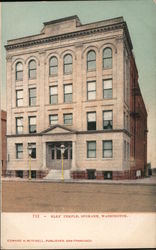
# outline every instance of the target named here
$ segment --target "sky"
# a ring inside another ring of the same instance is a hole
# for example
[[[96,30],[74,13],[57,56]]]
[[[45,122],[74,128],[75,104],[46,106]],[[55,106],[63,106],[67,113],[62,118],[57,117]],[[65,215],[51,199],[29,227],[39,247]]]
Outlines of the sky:
[[[156,167],[156,0],[114,0],[110,1],[54,1],[48,2],[44,1],[32,2],[2,2],[2,16],[1,20],[2,24],[2,40],[1,42],[2,46],[1,50],[2,52],[2,86],[1,107],[6,111],[6,72],[5,51],[4,46],[7,42],[7,40],[30,35],[39,34],[43,26],[43,22],[45,22],[73,15],[78,15],[82,24],[123,16],[128,26],[133,46],[133,50],[139,74],[139,83],[146,107],[148,114],[148,162],[151,162],[152,167]]]

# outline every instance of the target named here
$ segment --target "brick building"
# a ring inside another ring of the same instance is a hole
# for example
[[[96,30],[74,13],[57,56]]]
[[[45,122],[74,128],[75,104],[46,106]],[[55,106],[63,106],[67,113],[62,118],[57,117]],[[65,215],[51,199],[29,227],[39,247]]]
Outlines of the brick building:
[[[147,143],[147,114],[138,83],[138,75],[132,50],[133,48],[127,25],[122,17],[83,25],[76,15],[62,19],[46,22],[40,34],[8,41],[5,47],[7,52],[7,98],[8,102],[7,107],[8,122],[7,129],[7,152],[8,156],[7,175],[27,178],[30,171],[33,178],[40,177],[54,178],[55,173],[61,174],[61,145],[65,146],[64,159],[64,175],[72,178],[107,179],[135,178],[143,175],[146,167]],[[31,165],[29,165],[28,150],[31,146]]]
[[[7,120],[7,116],[6,111],[3,111],[2,109],[1,114],[1,151],[2,163],[1,161],[2,169],[2,175],[4,176],[6,172],[7,154],[7,143],[6,145],[7,141],[6,136]]]

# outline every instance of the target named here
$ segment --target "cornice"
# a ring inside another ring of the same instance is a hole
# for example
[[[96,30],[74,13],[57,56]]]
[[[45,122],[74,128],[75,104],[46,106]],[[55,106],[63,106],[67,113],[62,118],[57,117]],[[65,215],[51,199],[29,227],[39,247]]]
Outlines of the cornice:
[[[72,130],[68,132],[70,133],[65,132],[64,134],[64,132],[56,133],[46,133],[46,131],[40,132],[41,133],[28,134],[24,134],[20,135],[16,134],[11,135],[7,135],[7,138],[17,137],[21,138],[19,137],[28,137],[41,136],[58,135],[80,134],[96,134],[103,133],[101,134],[110,133],[123,133],[129,136],[130,137],[131,135],[127,130],[123,129],[113,129],[111,130],[100,130],[84,131],[76,131]],[[49,129],[46,130],[49,131]]]
[[[80,36],[92,35],[96,33],[105,32],[106,32],[119,29],[124,29],[125,32],[128,39],[129,45],[132,50],[132,45],[128,30],[127,26],[125,22],[121,22],[121,23],[109,25],[102,27],[93,28],[82,30],[77,31],[69,33],[59,35],[42,38],[37,39],[29,41],[14,43],[16,44],[5,45],[5,47],[7,51],[18,48],[22,48],[31,46],[36,45],[52,42],[54,42],[67,39],[70,38],[74,38]]]

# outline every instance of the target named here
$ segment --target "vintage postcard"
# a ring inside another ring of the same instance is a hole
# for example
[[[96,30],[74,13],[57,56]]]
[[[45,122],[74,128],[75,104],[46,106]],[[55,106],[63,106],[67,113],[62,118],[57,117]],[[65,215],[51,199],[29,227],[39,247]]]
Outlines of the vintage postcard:
[[[156,57],[155,53],[156,39],[156,2],[143,0],[137,1],[79,1],[1,2],[1,82],[0,138],[1,188],[1,249],[69,249],[114,248],[156,248],[156,133]]]

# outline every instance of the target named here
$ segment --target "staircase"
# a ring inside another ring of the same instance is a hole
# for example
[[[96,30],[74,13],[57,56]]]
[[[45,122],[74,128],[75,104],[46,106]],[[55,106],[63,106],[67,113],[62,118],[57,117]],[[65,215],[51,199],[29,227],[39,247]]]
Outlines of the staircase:
[[[44,179],[49,180],[61,180],[62,178],[62,170],[50,170],[46,177],[44,177]],[[63,171],[64,175],[64,180],[69,180],[70,178],[70,170],[65,170]]]

